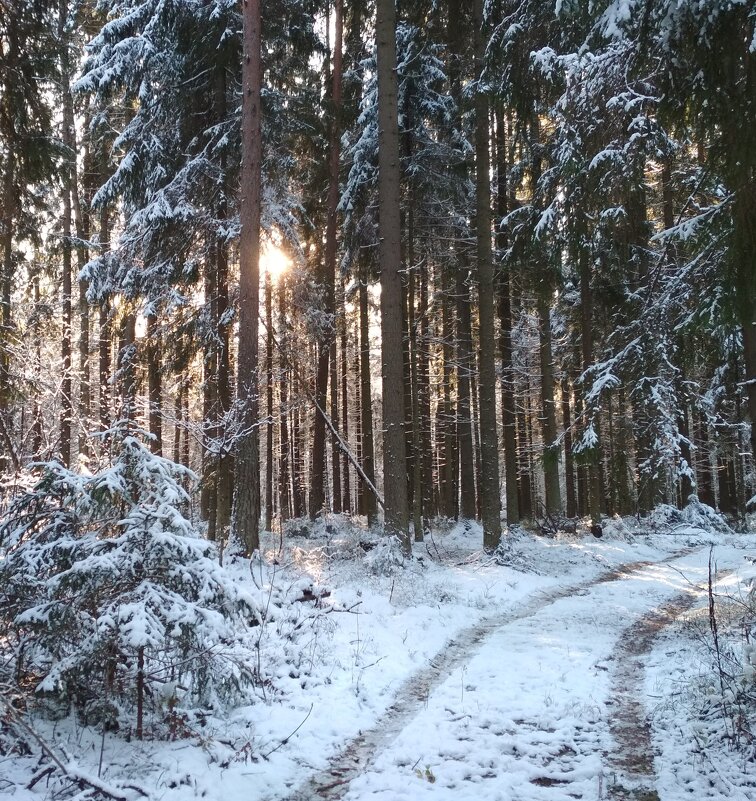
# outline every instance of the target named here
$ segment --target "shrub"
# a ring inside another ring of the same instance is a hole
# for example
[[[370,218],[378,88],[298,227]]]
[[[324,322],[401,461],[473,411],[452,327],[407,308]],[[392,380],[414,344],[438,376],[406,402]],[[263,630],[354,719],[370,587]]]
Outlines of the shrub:
[[[178,693],[197,704],[212,705],[229,699],[256,678],[235,634],[240,618],[255,614],[219,565],[214,545],[201,539],[181,510],[189,500],[181,484],[189,471],[149,452],[135,436],[121,436],[112,465],[94,475],[79,474],[54,461],[41,466],[40,480],[14,501],[0,524],[0,624],[7,635],[0,643],[5,651],[1,679],[47,700],[48,710],[57,705],[64,712],[74,705],[89,721],[114,726],[123,706],[137,707],[137,734],[141,736],[143,704]]]

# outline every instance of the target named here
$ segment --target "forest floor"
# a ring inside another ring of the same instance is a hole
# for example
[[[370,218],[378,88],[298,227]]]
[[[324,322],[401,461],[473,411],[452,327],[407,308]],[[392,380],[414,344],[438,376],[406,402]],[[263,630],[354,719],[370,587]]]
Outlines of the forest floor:
[[[711,798],[750,801],[756,797],[756,761],[747,757],[748,724],[724,706],[709,635],[709,563],[723,654],[749,648],[733,621],[750,580],[755,576],[756,535],[730,535],[703,522],[660,516],[644,523],[610,522],[601,540],[573,535],[550,539],[523,532],[513,535],[497,560],[483,553],[479,528],[454,526],[415,546],[413,559],[400,566],[395,551],[356,528],[335,520],[304,537],[288,537],[282,547],[273,537],[262,561],[230,564],[239,582],[261,591],[274,585],[292,588],[294,617],[271,618],[258,635],[262,671],[269,679],[257,700],[223,715],[204,712],[182,715],[173,741],[132,741],[79,726],[73,716],[53,724],[38,718],[33,726],[91,775],[111,783],[138,785],[150,799],[284,800],[407,801],[509,801],[631,799],[646,801]],[[37,761],[0,758],[0,793],[21,801],[51,797],[43,781],[26,790]]]

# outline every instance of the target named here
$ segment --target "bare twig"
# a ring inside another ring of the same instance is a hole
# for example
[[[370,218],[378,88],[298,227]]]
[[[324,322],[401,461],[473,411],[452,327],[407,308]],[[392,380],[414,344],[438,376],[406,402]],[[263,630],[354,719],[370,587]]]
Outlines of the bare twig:
[[[265,754],[261,755],[263,759],[266,759],[280,748],[287,744],[292,737],[298,732],[310,716],[314,708],[314,704],[312,704],[307,714],[297,727],[274,748]]]

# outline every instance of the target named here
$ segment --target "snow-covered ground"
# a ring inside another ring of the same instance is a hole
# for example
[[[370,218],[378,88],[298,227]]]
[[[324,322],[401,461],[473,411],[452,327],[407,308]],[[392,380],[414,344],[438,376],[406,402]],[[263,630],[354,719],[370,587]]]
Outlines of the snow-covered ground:
[[[730,571],[717,588],[737,592],[753,574],[754,536],[730,536],[679,523],[652,534],[648,525],[634,532],[620,522],[605,527],[605,537],[547,539],[523,533],[514,536],[501,564],[482,553],[480,529],[457,526],[415,546],[414,559],[402,567],[393,565],[394,552],[380,544],[364,553],[365,531],[336,525],[312,538],[288,538],[280,552],[273,538],[262,562],[239,561],[228,567],[252,593],[266,593],[271,584],[296,588],[288,597],[328,594],[319,601],[296,600],[287,619],[260,628],[260,664],[269,679],[256,702],[224,714],[174,715],[176,740],[138,742],[80,727],[72,717],[53,724],[36,717],[33,726],[92,777],[145,790],[150,798],[177,801],[198,797],[224,801],[297,798],[400,799],[509,800],[638,797],[656,787],[660,798],[756,798],[756,766],[733,751],[729,762],[720,758],[721,741],[690,718],[696,681],[703,682],[702,647],[694,626],[665,620],[647,647],[626,650],[634,626],[671,600],[694,610],[705,605],[710,545],[720,572]],[[22,801],[49,797],[45,779],[25,789],[37,765],[36,757],[0,756],[0,794]],[[648,716],[652,729],[633,738],[621,725]],[[632,674],[618,669],[632,660]],[[133,788],[124,797],[140,797]]]

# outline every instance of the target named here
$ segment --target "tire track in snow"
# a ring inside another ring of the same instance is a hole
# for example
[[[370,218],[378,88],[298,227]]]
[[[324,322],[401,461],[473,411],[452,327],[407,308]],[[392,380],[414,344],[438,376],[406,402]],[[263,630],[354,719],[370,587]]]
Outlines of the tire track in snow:
[[[693,606],[696,601],[707,593],[704,586],[695,586],[642,616],[623,632],[612,656],[615,666],[611,684],[611,694],[607,704],[613,711],[610,717],[609,728],[617,749],[608,756],[607,762],[614,775],[612,784],[608,788],[608,798],[629,801],[660,801],[655,787],[656,779],[651,729],[644,700],[645,662],[659,634]],[[729,574],[729,570],[716,573],[715,582]]]
[[[546,591],[517,606],[510,612],[487,616],[476,624],[461,631],[443,646],[428,664],[407,678],[398,689],[393,702],[377,720],[374,725],[351,740],[330,762],[329,766],[316,774],[283,799],[283,801],[312,801],[318,799],[337,801],[346,794],[353,779],[363,773],[385,746],[389,744],[424,707],[431,693],[439,686],[459,667],[466,663],[497,630],[532,616],[552,604],[598,585],[623,579],[648,566],[667,563],[690,554],[698,549],[687,547],[658,562],[644,561],[623,564],[583,583]]]

